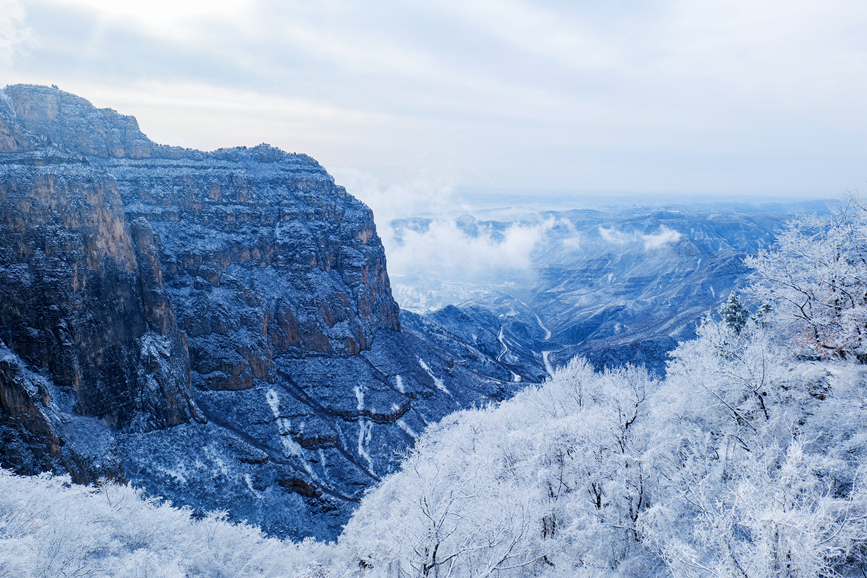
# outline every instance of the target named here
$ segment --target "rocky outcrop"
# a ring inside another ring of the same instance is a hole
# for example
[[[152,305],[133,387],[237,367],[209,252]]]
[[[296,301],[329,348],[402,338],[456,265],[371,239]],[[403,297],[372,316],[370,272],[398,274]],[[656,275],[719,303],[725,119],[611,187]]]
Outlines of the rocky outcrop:
[[[378,328],[399,329],[398,307],[391,297],[383,248],[376,234],[372,212],[338,186],[319,164],[305,155],[288,154],[266,145],[205,153],[153,144],[140,132],[135,119],[97,108],[79,97],[45,87],[13,86],[4,91],[22,127],[107,170],[116,179],[128,220],[145,219],[161,239],[167,282],[176,298],[180,324],[190,338],[196,384],[212,389],[241,389],[251,387],[253,379],[274,378],[272,355],[317,353],[356,354],[368,348]]]
[[[146,218],[161,240],[166,280],[175,302],[180,324],[189,337],[195,385],[209,389],[247,389],[256,378],[273,382],[276,375],[275,356],[317,353],[334,355],[355,354],[369,348],[378,329],[399,330],[398,308],[391,297],[382,245],[377,237],[371,211],[346,193],[316,162],[302,155],[291,155],[264,145],[251,149],[237,149],[209,154],[191,153],[178,161],[126,159],[106,162],[107,169],[116,177],[130,219]]]
[[[155,150],[166,157],[178,148],[156,146],[140,132],[136,119],[122,115],[110,109],[97,109],[87,101],[77,96],[54,89],[28,85],[6,86],[2,99],[6,109],[4,119],[0,121],[0,152],[30,151],[43,146],[52,146],[60,149],[98,158],[141,158],[153,156]]]
[[[352,197],[313,159],[266,146],[203,152],[154,144],[140,131],[135,120],[53,88],[12,85],[0,95],[0,259],[0,338],[27,367],[44,375],[57,397],[72,400],[58,410],[70,420],[99,418],[92,427],[103,448],[115,448],[127,478],[154,493],[202,510],[223,509],[279,535],[333,537],[365,489],[396,466],[398,456],[428,423],[469,404],[510,395],[509,373],[489,361],[475,365],[435,345],[421,331],[402,332],[398,308],[391,295],[384,251],[370,209]],[[18,421],[9,429],[34,435],[38,428]],[[70,436],[85,446],[87,426],[80,426]]]
[[[54,461],[60,454],[61,440],[45,411],[50,405],[50,394],[45,380],[28,371],[17,357],[5,345],[0,345],[0,407],[0,432],[4,438],[0,452],[4,465],[27,474],[32,474],[53,469]]]

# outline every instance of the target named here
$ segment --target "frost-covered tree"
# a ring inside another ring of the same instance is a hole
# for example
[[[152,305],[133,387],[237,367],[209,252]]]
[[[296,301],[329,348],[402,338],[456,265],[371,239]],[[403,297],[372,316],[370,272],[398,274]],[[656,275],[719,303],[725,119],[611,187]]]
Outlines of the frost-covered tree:
[[[749,311],[740,301],[736,293],[733,290],[726,302],[719,310],[719,314],[724,324],[731,328],[735,333],[739,333],[746,325],[751,317]]]
[[[844,205],[827,216],[810,215],[794,220],[778,238],[775,247],[745,260],[755,271],[752,292],[761,302],[773,302],[775,312],[784,323],[791,323],[796,333],[794,341],[800,353],[825,359],[834,357],[864,361],[867,354],[867,210],[858,197],[852,195]]]
[[[524,481],[517,469],[517,457],[509,451],[507,427],[486,409],[459,413],[423,436],[403,465],[401,471],[389,477],[367,496],[340,538],[340,543],[349,553],[348,567],[342,571],[375,576],[443,577],[448,576],[493,576],[509,570],[517,570],[538,561],[539,555],[532,512],[533,495],[520,482]]]
[[[644,460],[653,477],[651,488],[655,501],[642,518],[640,528],[647,545],[653,545],[676,576],[828,576],[853,559],[853,553],[864,545],[866,505],[862,467],[854,461],[844,465],[837,452],[828,452],[833,443],[819,441],[837,426],[824,406],[842,404],[864,385],[866,375],[846,365],[802,361],[789,354],[776,329],[751,317],[740,329],[724,321],[704,320],[696,338],[675,350],[665,383],[652,395],[654,435]],[[849,432],[859,437],[864,426],[848,423]],[[863,409],[852,411],[865,417]]]
[[[189,509],[177,509],[166,503],[145,498],[141,492],[130,487],[107,484],[95,488],[71,484],[69,478],[46,475],[31,478],[18,476],[0,469],[0,577],[39,578],[106,576],[121,578],[180,578],[188,576],[231,577],[241,576],[323,578],[331,575],[319,561],[326,563],[332,555],[329,546],[308,542],[298,545],[267,537],[257,528],[229,523],[219,512],[194,520]]]
[[[460,413],[424,435],[400,470],[367,495],[339,541],[350,554],[345,571],[367,576],[580,576],[612,571],[624,563],[639,564],[650,556],[641,543],[636,524],[645,506],[647,473],[642,466],[644,436],[639,432],[646,396],[656,385],[644,370],[627,368],[597,373],[584,360],[575,360],[559,372],[553,381],[526,390],[500,406]]]

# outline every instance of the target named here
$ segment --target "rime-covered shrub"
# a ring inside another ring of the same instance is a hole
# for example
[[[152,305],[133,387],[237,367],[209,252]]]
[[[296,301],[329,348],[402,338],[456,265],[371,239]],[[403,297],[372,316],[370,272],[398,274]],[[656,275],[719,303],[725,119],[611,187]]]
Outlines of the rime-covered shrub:
[[[141,492],[128,486],[109,484],[92,487],[71,484],[68,478],[43,475],[31,478],[17,476],[0,469],[0,576],[19,577],[101,576],[145,578],[270,576],[327,576],[315,557],[328,561],[328,546],[309,542],[298,545],[266,537],[254,526],[228,523],[221,514],[213,514],[194,520],[189,509],[177,509],[166,503],[145,498]]]
[[[774,247],[746,260],[755,271],[752,292],[759,301],[773,303],[775,314],[784,321],[779,328],[793,324],[795,331],[792,342],[799,353],[824,359],[839,358],[867,360],[867,209],[859,197],[851,196],[844,205],[826,216],[810,215],[794,220],[784,232],[780,234]]]
[[[863,466],[867,452],[867,370],[861,365],[839,361],[809,361],[792,355],[779,331],[730,303],[737,313],[718,321],[706,318],[694,339],[675,350],[665,381],[655,381],[643,369],[628,367],[596,373],[582,360],[575,360],[544,384],[530,388],[498,406],[458,413],[429,430],[395,474],[369,493],[340,538],[340,575],[377,576],[684,576],[817,577],[858,570],[867,540],[867,477]]]

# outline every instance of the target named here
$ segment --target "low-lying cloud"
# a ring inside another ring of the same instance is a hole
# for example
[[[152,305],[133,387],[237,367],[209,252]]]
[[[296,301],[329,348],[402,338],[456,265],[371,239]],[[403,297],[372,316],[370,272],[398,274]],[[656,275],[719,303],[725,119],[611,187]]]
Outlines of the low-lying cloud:
[[[472,212],[472,207],[460,198],[447,178],[435,178],[422,174],[407,182],[384,186],[375,178],[359,171],[343,168],[334,171],[337,182],[346,186],[347,190],[373,209],[380,237],[386,249],[389,274],[396,277],[418,273],[431,273],[445,279],[469,281],[509,271],[527,270],[532,267],[531,254],[555,223],[553,219],[536,223],[514,223],[505,228],[497,228],[476,220],[473,234],[458,224],[458,216]],[[392,219],[425,218],[425,226],[391,226]]]
[[[622,246],[631,243],[642,242],[645,251],[658,250],[670,245],[674,244],[680,241],[682,237],[681,233],[675,230],[670,229],[664,225],[661,225],[656,233],[646,234],[641,234],[636,232],[628,233],[620,231],[613,227],[607,228],[602,226],[598,227],[598,232],[601,239],[605,242],[612,245]]]
[[[613,227],[607,228],[599,226],[598,231],[600,236],[604,241],[611,244],[622,245],[626,244],[631,240],[631,236],[625,234],[625,233],[618,231]]]
[[[432,220],[424,231],[401,229],[399,235],[390,227],[380,232],[386,249],[390,274],[398,276],[424,272],[433,272],[446,278],[467,280],[510,271],[531,269],[532,265],[532,253],[553,225],[553,220],[534,224],[513,224],[503,231],[498,232],[480,227],[477,235],[470,235],[453,220]]]
[[[374,176],[348,167],[338,167],[330,170],[338,183],[346,188],[348,192],[369,206],[374,212],[376,223],[381,229],[392,219],[428,214],[440,214],[458,211],[466,211],[470,208],[464,204],[455,196],[453,183],[446,177],[433,177],[423,174],[418,174],[407,182],[401,182],[384,185]]]
[[[670,244],[675,244],[682,238],[682,234],[674,230],[668,228],[662,225],[657,233],[649,235],[640,235],[644,242],[644,246],[645,250],[653,250],[660,249]]]

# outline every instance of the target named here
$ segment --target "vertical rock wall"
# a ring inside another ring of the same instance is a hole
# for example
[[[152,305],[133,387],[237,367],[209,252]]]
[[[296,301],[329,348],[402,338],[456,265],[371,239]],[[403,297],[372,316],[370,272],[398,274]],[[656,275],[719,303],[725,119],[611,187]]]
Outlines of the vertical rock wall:
[[[141,276],[122,210],[122,202],[112,179],[101,170],[79,162],[65,162],[57,158],[39,167],[22,164],[0,165],[0,252],[0,339],[30,367],[45,373],[55,384],[76,390],[76,410],[81,414],[105,418],[112,426],[144,428],[163,427],[189,420],[192,410],[186,354],[180,332],[173,326],[158,334],[175,353],[170,361],[145,359],[153,307],[146,310],[142,283],[159,284],[159,272],[150,267]],[[168,371],[156,391],[145,376]]]

